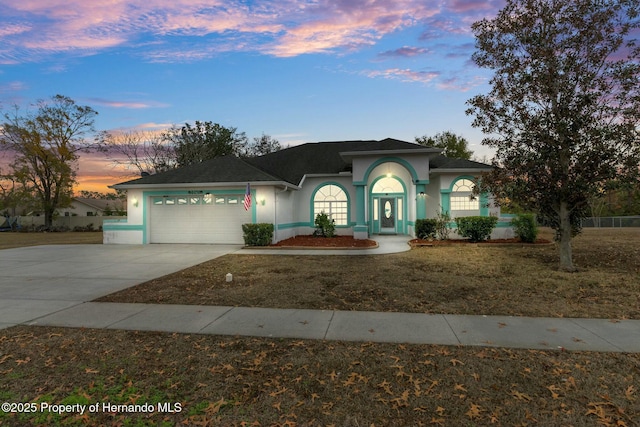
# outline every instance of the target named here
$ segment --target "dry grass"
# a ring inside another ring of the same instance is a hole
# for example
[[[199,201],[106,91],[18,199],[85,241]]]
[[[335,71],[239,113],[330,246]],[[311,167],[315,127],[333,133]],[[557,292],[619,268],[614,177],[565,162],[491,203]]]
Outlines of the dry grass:
[[[640,418],[640,398],[638,391],[640,372],[640,355],[532,351],[482,348],[263,339],[135,332],[34,327],[18,327],[0,331],[0,400],[11,402],[145,404],[180,403],[180,413],[104,413],[55,415],[50,413],[14,414],[0,413],[0,425],[15,426],[159,426],[488,426],[634,426]]]
[[[29,246],[46,245],[73,244],[102,244],[103,240],[102,232],[31,232],[27,233],[19,232],[0,232],[0,250],[14,248]]]
[[[228,255],[105,297],[102,301],[296,308],[467,314],[482,314],[551,317],[640,318],[640,229],[587,229],[573,243],[575,261],[580,270],[577,274],[557,270],[557,250],[555,245],[524,245],[498,246],[473,244],[417,248],[401,254],[372,256],[291,256],[269,255]],[[225,275],[230,271],[235,276],[232,283],[225,282]],[[542,237],[552,237],[548,229]]]

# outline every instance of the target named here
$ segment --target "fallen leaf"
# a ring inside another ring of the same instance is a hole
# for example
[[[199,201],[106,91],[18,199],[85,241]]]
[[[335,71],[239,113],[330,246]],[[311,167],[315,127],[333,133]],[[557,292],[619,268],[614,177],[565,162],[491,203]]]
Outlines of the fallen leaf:
[[[465,415],[472,419],[481,417],[481,412],[483,412],[483,410],[480,406],[475,404],[471,404],[470,410],[466,412]]]

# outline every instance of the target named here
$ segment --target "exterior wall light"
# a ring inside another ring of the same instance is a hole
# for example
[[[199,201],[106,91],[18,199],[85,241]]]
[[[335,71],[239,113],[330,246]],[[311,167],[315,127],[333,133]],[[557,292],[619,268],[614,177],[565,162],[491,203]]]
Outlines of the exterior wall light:
[[[135,197],[133,197],[132,200],[132,204],[134,207],[138,207],[138,203],[139,203],[137,198]]]
[[[264,206],[265,204],[265,199],[264,197],[260,197],[259,199],[258,197],[258,201],[260,205]]]

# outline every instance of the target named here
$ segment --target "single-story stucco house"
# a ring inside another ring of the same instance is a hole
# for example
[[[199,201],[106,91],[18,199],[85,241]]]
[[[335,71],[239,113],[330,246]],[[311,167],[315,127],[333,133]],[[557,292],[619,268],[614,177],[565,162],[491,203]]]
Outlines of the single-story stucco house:
[[[499,209],[491,205],[489,196],[471,197],[474,179],[492,166],[472,161],[444,157],[439,149],[389,138],[382,140],[308,143],[254,158],[241,159],[233,156],[219,157],[197,164],[117,184],[113,188],[127,191],[127,220],[103,222],[104,243],[146,244],[151,243],[243,243],[242,223],[274,223],[274,242],[298,235],[307,235],[313,233],[315,216],[322,211],[335,220],[337,234],[353,235],[356,239],[385,234],[414,235],[415,219],[435,217],[441,209],[450,213],[452,217],[477,215],[486,216],[499,216]],[[248,186],[250,190],[251,206],[246,210],[243,201]],[[493,235],[502,237],[508,231],[497,228]]]

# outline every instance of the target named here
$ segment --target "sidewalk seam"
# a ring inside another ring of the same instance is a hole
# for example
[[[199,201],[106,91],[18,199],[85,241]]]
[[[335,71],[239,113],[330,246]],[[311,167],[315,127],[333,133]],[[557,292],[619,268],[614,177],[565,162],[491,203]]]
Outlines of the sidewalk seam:
[[[462,343],[460,339],[451,325],[448,320],[446,315],[442,314],[441,315],[449,327],[454,336],[458,342],[458,345],[462,345]]]
[[[326,329],[323,337],[321,338],[324,340],[328,339],[327,338],[328,332],[332,324],[332,322],[336,312],[335,310],[332,310],[331,318],[330,318]]]
[[[205,329],[210,326],[217,321],[232,311],[236,308],[238,308],[233,306],[231,307],[223,313],[218,316],[210,322],[200,329],[199,328],[198,333],[200,333]]]
[[[626,350],[614,344],[608,340],[606,338],[602,337],[590,329],[584,326],[577,322],[572,318],[567,318],[575,325],[576,325],[581,328],[590,333],[596,337],[602,340],[614,348],[618,349],[621,352],[626,352]]]

